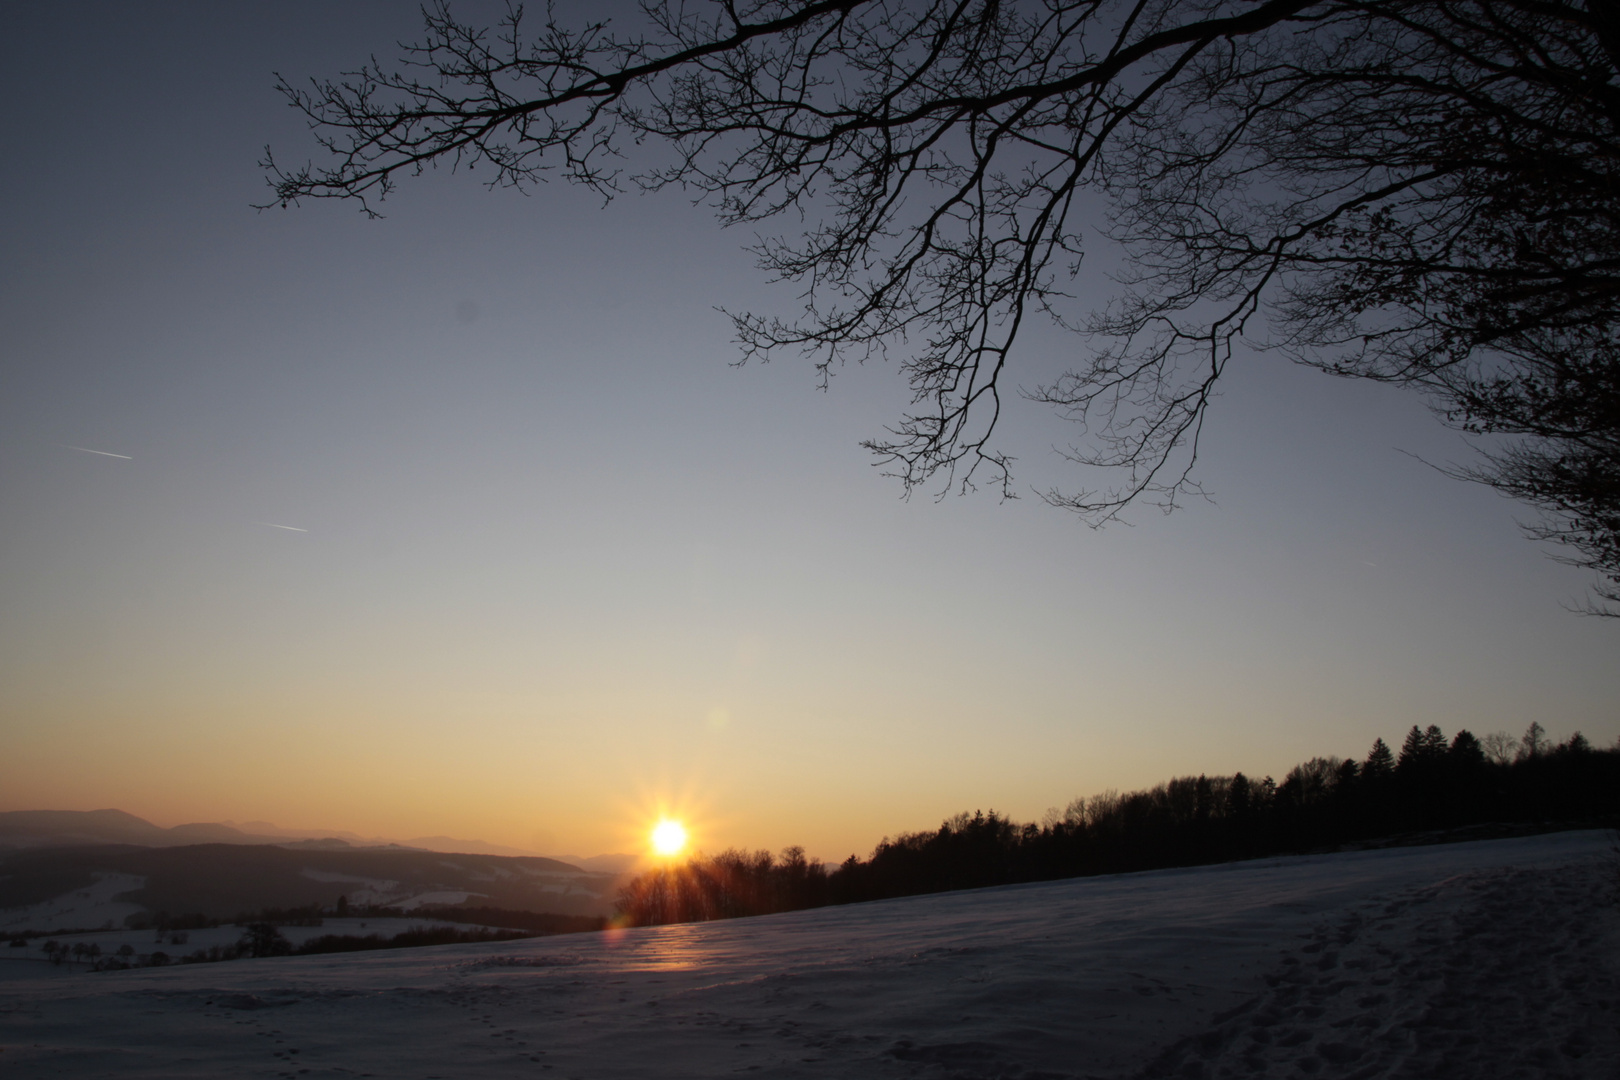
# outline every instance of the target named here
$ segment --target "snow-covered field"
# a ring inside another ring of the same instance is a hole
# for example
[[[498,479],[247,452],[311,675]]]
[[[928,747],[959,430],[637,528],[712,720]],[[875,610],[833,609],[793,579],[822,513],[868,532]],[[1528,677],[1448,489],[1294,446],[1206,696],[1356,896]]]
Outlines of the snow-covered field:
[[[235,945],[245,934],[242,926],[228,923],[216,927],[176,931],[132,930],[109,930],[31,938],[23,948],[0,943],[0,987],[12,976],[47,977],[34,965],[50,963],[44,946],[48,940],[70,947],[80,943],[99,946],[103,956],[114,956],[126,944],[137,956],[161,951],[173,959],[198,950]],[[408,918],[348,918],[326,917],[319,926],[279,926],[278,931],[294,948],[323,935],[376,936],[387,938],[416,928],[447,927],[462,931],[482,929],[468,924],[453,923],[438,919]],[[83,974],[86,964],[77,961],[55,968],[59,977]],[[18,963],[30,964],[28,969],[15,968]]]
[[[122,874],[101,874],[92,885],[28,907],[0,909],[0,933],[19,932],[33,928],[44,929],[63,927],[79,928],[123,925],[126,918],[142,911],[141,905],[117,899],[123,894],[142,887],[145,883],[144,877]]]
[[[9,1077],[711,1077],[740,1072],[773,1077],[973,1078],[1146,1077],[1620,1077],[1620,869],[1611,832],[1584,833],[1297,858],[939,895],[756,919],[503,943],[65,976],[43,964],[0,963],[0,1074]]]

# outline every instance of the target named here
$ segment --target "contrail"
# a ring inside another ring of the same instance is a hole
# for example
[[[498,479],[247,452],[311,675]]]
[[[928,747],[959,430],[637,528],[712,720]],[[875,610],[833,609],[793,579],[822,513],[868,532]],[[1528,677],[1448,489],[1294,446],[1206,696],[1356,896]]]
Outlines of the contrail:
[[[133,460],[132,456],[95,450],[77,446],[73,446],[65,444],[59,444],[66,448],[103,456],[105,456],[127,460]]]
[[[266,522],[260,522],[260,524],[275,528],[291,531],[295,531],[303,533],[309,533],[308,529]]]

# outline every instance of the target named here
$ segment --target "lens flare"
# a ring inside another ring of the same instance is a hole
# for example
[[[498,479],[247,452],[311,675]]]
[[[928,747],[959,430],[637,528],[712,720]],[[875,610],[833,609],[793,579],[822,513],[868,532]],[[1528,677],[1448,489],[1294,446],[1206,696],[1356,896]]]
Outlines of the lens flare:
[[[661,821],[652,829],[651,838],[653,848],[659,856],[670,857],[676,855],[685,847],[688,837],[686,829],[677,821],[666,819]]]

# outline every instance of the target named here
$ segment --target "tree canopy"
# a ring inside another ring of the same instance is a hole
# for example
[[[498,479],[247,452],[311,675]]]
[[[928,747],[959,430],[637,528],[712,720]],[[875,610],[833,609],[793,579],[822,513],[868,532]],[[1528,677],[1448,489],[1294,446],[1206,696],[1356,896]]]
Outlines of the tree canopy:
[[[460,22],[442,0],[424,10],[425,35],[391,66],[374,61],[342,78],[279,87],[310,121],[326,157],[296,168],[266,160],[278,204],[319,196],[357,200],[370,213],[401,178],[437,164],[486,170],[492,185],[525,188],[554,174],[603,194],[680,187],[710,200],[723,223],[780,223],[753,251],[769,276],[802,285],[805,305],[797,319],[734,314],[744,359],[802,352],[826,375],[847,360],[892,359],[910,382],[912,406],[868,445],[907,488],[966,489],[983,480],[1013,495],[1011,460],[994,441],[1021,333],[1039,316],[1080,334],[1079,361],[1065,374],[1025,391],[1079,425],[1071,456],[1084,486],[1042,495],[1098,524],[1143,499],[1169,505],[1194,490],[1200,431],[1216,385],[1241,339],[1337,375],[1403,384],[1423,394],[1441,421],[1477,438],[1481,456],[1453,472],[1530,503],[1542,516],[1529,529],[1596,573],[1599,598],[1620,603],[1620,199],[1620,17],[1608,0],[765,0],[644,3],[641,26],[532,24],[516,6],[493,28]],[[1090,311],[1071,293],[1087,246],[1105,236],[1128,257],[1112,303]]]

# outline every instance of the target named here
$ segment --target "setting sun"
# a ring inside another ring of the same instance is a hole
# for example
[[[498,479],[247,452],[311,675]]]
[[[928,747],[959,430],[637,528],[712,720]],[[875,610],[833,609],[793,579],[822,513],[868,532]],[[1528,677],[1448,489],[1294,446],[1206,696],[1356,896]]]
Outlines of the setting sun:
[[[672,856],[678,854],[685,846],[688,838],[686,829],[679,822],[666,819],[659,822],[652,831],[651,838],[654,850],[661,856]]]

